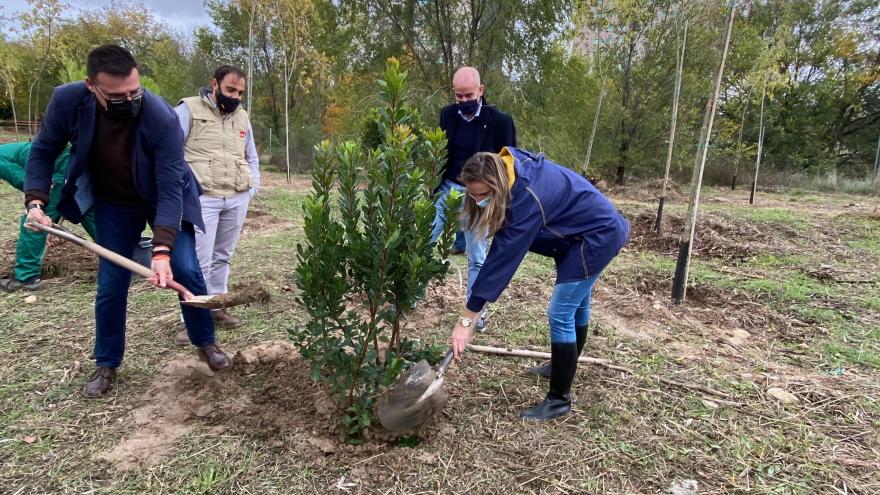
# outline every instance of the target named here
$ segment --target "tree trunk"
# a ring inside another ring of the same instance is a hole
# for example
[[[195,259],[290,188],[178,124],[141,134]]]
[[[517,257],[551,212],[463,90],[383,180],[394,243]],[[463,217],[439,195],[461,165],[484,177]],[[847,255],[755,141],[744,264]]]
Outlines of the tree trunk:
[[[745,99],[744,106],[741,117],[741,123],[738,134],[735,165],[734,171],[731,182],[731,191],[736,190],[737,181],[742,149],[742,138],[744,126],[744,121],[747,114],[752,88],[749,88]]]
[[[873,174],[872,183],[876,185],[878,180],[878,176],[880,176],[880,133],[878,133],[877,149],[875,153],[874,169]],[[13,109],[14,112],[14,106]]]
[[[678,109],[680,97],[680,92],[688,29],[687,23],[685,23],[683,36],[677,60],[676,75],[670,130],[669,141],[663,181],[661,195],[658,202],[658,211],[655,223],[654,230],[659,233],[661,230],[663,210],[665,202],[674,148],[674,144],[676,135]]]
[[[32,123],[34,120],[33,116],[36,108],[36,102],[33,101],[33,93],[34,87],[40,80],[51,51],[52,41],[52,26],[50,22],[47,32],[47,44],[45,53],[41,60],[40,65],[34,78],[31,82],[28,89],[28,128],[29,136],[33,137],[33,127]]]
[[[11,109],[13,116],[14,132],[15,130],[16,141],[20,141],[18,125],[17,113],[15,107],[14,96],[12,87],[12,83],[7,82],[7,89],[9,96],[10,101]]]
[[[713,96],[707,102],[707,106],[701,133],[701,138],[693,174],[691,197],[687,219],[679,244],[679,253],[674,276],[672,291],[672,299],[675,304],[680,304],[685,300],[690,257],[695,233],[702,178],[708,151],[717,103],[733,25],[736,4],[734,3],[731,7],[723,43],[722,56],[715,76]]]
[[[254,114],[252,104],[252,83],[254,52],[253,25],[254,25],[256,12],[256,2],[254,2],[251,7],[248,32],[248,58],[247,81],[247,99],[246,108],[252,123],[254,118]]]

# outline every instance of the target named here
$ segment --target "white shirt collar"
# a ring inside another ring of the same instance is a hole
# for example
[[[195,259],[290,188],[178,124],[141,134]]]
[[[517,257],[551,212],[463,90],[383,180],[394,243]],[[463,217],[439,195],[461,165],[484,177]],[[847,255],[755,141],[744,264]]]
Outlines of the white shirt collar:
[[[477,110],[471,117],[465,116],[459,109],[458,113],[466,122],[470,122],[474,120],[475,118],[479,117],[481,112],[482,106],[482,98],[481,98],[477,101],[479,101],[478,108],[477,106]]]

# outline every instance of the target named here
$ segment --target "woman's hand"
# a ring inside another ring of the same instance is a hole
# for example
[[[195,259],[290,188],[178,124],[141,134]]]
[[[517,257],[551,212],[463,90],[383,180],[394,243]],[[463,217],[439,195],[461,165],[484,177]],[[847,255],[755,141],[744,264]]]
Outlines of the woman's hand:
[[[472,335],[472,329],[468,327],[464,327],[459,320],[456,324],[452,332],[451,343],[455,359],[460,360],[460,356],[470,342]]]

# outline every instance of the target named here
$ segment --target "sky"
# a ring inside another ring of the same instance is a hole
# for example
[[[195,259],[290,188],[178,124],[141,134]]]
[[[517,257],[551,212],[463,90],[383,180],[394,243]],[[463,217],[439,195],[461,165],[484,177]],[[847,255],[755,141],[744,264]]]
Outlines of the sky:
[[[201,0],[139,0],[133,3],[142,4],[153,12],[174,30],[189,35],[197,25],[212,25],[212,21],[205,10]],[[65,0],[71,7],[71,12],[80,9],[92,10],[108,4],[111,0]],[[3,7],[2,12],[6,16],[30,9],[26,0],[2,0]]]

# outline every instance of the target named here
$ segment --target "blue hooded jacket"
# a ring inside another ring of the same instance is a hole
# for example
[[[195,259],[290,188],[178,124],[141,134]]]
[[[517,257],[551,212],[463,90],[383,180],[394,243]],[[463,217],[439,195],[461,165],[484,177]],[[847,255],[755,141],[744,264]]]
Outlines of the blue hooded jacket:
[[[494,302],[506,288],[528,251],[554,258],[557,271],[556,284],[586,279],[600,272],[616,256],[627,241],[628,223],[606,197],[601,194],[589,181],[574,172],[547,159],[543,155],[507,147],[514,159],[515,181],[510,191],[511,197],[506,214],[505,224],[494,235],[491,247],[474,284],[467,306],[470,311],[480,312],[487,301]]]
[[[204,229],[199,199],[201,188],[184,159],[183,140],[176,114],[164,100],[145,90],[140,111],[135,123],[132,160],[134,184],[141,197],[153,211],[152,225],[179,230],[182,220]],[[25,192],[36,191],[49,192],[55,160],[69,141],[70,145],[70,159],[57,209],[62,216],[75,223],[79,223],[84,213],[90,209],[94,201],[87,161],[95,132],[96,100],[83,81],[56,87],[48,104],[39,133],[32,144],[26,174]]]

